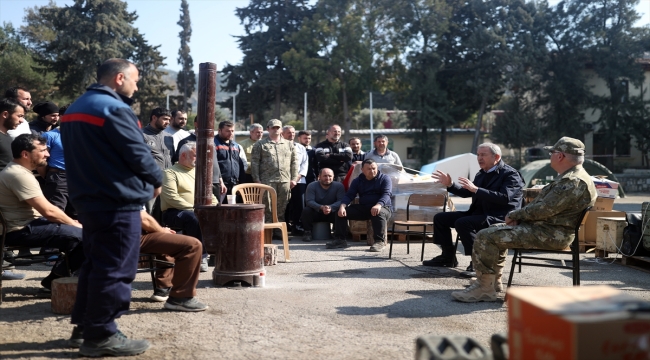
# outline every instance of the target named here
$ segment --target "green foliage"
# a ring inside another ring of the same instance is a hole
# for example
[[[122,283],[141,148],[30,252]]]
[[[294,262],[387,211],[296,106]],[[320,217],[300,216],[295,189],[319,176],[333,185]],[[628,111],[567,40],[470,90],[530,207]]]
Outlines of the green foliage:
[[[370,129],[370,108],[365,108],[353,116],[353,123],[355,129]],[[372,113],[373,115],[373,124],[374,129],[380,129],[384,128],[383,123],[388,120],[388,116],[385,109],[373,109]]]
[[[181,43],[178,54],[178,63],[182,68],[177,77],[177,87],[183,98],[181,104],[183,110],[187,111],[189,105],[187,99],[191,97],[196,86],[196,76],[193,70],[193,60],[190,54],[190,49],[189,44],[192,32],[189,10],[189,6],[186,0],[181,0],[181,13],[179,21],[177,23],[181,28],[179,35]]]
[[[522,147],[532,146],[539,142],[540,131],[537,119],[534,110],[524,98],[513,97],[505,99],[499,104],[498,108],[504,112],[497,116],[495,125],[492,131],[491,137],[494,142],[505,145],[506,147],[516,149],[520,155]],[[517,168],[521,167],[521,156],[518,157],[514,164],[510,164]]]
[[[150,122],[149,115],[153,108],[166,106],[166,92],[174,89],[161,79],[167,72],[159,70],[166,65],[164,61],[165,59],[159,52],[160,45],[154,46],[149,45],[142,35],[135,29],[133,38],[130,40],[135,50],[133,56],[129,58],[139,69],[140,80],[138,84],[139,90],[134,94],[133,98],[138,106],[140,118],[144,126]]]
[[[135,50],[130,40],[134,35],[133,23],[137,18],[135,12],[129,13],[125,2],[118,0],[76,0],[72,6],[57,7],[54,3],[28,10],[25,20],[27,25],[22,29],[27,41],[37,54],[35,58],[36,62],[55,75],[55,82],[63,96],[75,97],[82,93],[86,87],[96,81],[96,67],[107,59],[117,57],[128,58]]]

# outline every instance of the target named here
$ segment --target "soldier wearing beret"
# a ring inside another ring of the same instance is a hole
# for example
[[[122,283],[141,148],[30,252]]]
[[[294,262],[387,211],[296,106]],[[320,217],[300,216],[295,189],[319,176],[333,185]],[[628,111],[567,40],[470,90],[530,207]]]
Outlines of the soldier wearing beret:
[[[295,186],[299,170],[296,151],[292,141],[284,139],[281,135],[282,122],[276,119],[272,119],[267,123],[268,137],[259,141],[253,146],[251,160],[251,174],[254,182],[268,185],[274,188],[277,194],[277,212],[279,221],[285,221],[284,216],[285,210],[290,198],[291,189]],[[272,222],[272,215],[268,195],[265,199],[266,210],[265,217],[265,222]],[[273,237],[277,237],[277,232],[275,232]]]
[[[501,289],[500,280],[508,249],[513,248],[524,248],[554,250],[564,249],[574,241],[574,230],[581,212],[586,208],[594,205],[597,197],[596,189],[589,175],[583,168],[585,145],[579,140],[563,136],[554,146],[548,146],[543,149],[549,150],[551,166],[559,174],[553,182],[545,187],[537,198],[525,207],[509,212],[505,219],[505,226],[492,226],[478,232],[474,246],[472,256],[477,278],[466,290],[451,293],[455,299],[463,302],[496,301],[496,289]]]

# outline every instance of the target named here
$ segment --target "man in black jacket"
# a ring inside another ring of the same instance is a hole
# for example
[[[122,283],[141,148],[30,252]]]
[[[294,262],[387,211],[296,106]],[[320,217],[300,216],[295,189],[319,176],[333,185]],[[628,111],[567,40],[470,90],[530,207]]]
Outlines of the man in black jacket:
[[[507,213],[520,208],[523,196],[524,181],[519,172],[501,160],[501,151],[498,146],[490,143],[485,143],[478,146],[477,151],[477,160],[481,169],[472,183],[468,178],[458,177],[458,183],[453,182],[450,175],[438,170],[431,176],[447,187],[450,193],[464,198],[472,196],[472,202],[468,211],[460,212],[442,212],[434,215],[434,242],[442,247],[442,254],[430,260],[424,261],[422,265],[437,267],[456,267],[458,263],[455,256],[455,248],[452,241],[451,232],[452,227],[456,229],[465,250],[465,255],[471,255],[474,242],[477,232],[488,227],[492,224],[504,222]],[[467,272],[473,272],[473,267],[471,261]]]
[[[316,145],[315,150],[315,156],[318,163],[318,167],[317,172],[324,168],[328,168],[333,170],[335,177],[335,181],[342,182],[344,179],[350,167],[350,163],[353,157],[351,148],[347,143],[340,141],[341,133],[341,127],[338,125],[331,125],[328,130],[326,140]]]

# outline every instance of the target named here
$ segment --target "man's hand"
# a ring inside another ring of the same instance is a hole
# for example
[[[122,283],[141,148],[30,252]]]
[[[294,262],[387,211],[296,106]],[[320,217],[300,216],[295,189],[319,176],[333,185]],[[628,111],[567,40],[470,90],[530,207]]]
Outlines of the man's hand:
[[[370,210],[372,216],[377,216],[380,212],[382,206],[379,204],[377,204],[371,208],[371,212]]]
[[[175,234],[177,233],[173,230],[167,227],[165,227],[163,228],[164,232],[167,232],[171,234]]]
[[[155,198],[161,194],[161,190],[162,188],[160,187],[158,187],[154,189],[153,198]]]
[[[463,177],[459,177],[458,181],[461,186],[462,187],[470,191],[471,192],[476,193],[478,189],[478,187],[473,184],[469,179]]]
[[[82,228],[82,224],[77,220],[74,220],[74,223],[70,224],[70,225],[80,228]]]
[[[450,175],[439,170],[436,170],[436,172],[432,173],[431,177],[439,182],[443,185],[449,188],[452,184],[451,176]]]
[[[226,193],[227,192],[227,188],[223,183],[222,181],[220,184],[220,194],[222,195]]]
[[[296,186],[297,182],[295,181],[290,181],[290,189],[292,189]]]
[[[331,207],[327,205],[321,205],[320,207],[320,211],[325,215],[329,215],[331,212]]]
[[[506,215],[505,220],[506,225],[511,226],[517,226],[519,223],[519,221],[511,219]]]
[[[339,209],[338,214],[339,217],[346,217],[347,215],[346,209],[346,205],[342,204]]]

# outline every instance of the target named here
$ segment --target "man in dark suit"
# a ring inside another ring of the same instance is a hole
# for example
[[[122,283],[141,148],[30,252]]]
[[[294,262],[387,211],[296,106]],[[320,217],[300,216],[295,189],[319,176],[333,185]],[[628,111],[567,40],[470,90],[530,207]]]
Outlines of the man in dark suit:
[[[475,177],[473,182],[463,177],[458,177],[458,183],[453,182],[450,175],[438,170],[431,176],[447,187],[450,193],[464,198],[472,196],[472,202],[468,211],[460,212],[442,212],[434,215],[434,242],[442,247],[442,254],[430,260],[424,261],[422,265],[436,267],[456,267],[458,263],[455,256],[455,249],[451,234],[451,227],[455,228],[459,235],[465,251],[465,255],[471,255],[474,242],[477,232],[488,227],[492,224],[503,223],[507,213],[520,208],[525,184],[521,175],[517,170],[506,164],[501,160],[501,151],[498,146],[490,143],[485,143],[478,146],[477,151],[477,160],[481,169]],[[473,267],[471,261],[467,272],[473,272]]]

